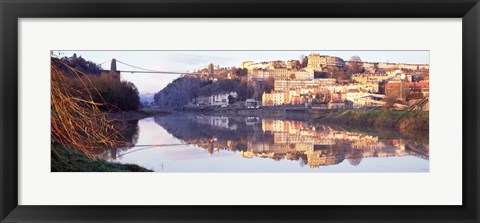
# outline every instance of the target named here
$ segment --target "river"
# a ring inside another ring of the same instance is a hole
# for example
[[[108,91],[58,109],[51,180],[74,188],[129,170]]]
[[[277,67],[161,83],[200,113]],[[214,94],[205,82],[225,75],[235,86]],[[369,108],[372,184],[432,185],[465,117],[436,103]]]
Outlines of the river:
[[[303,172],[429,172],[429,151],[428,132],[403,133],[390,129],[372,129],[316,124],[304,121],[272,119],[255,117],[234,117],[185,114],[174,114],[141,119],[129,124],[134,130],[130,136],[133,146],[109,150],[100,157],[110,161],[124,163],[133,163],[158,172],[244,172],[248,173]]]

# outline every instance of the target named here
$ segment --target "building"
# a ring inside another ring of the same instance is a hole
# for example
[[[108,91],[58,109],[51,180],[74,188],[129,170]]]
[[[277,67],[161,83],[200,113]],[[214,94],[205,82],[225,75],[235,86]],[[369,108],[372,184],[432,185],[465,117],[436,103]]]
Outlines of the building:
[[[265,106],[275,106],[284,105],[285,103],[285,92],[281,91],[274,91],[270,93],[268,93],[264,92],[262,95],[262,105]]]
[[[344,67],[345,65],[345,61],[339,57],[329,56],[311,53],[308,57],[308,61],[307,68],[312,69],[315,71],[322,71],[324,68],[329,67]]]
[[[195,100],[197,101],[197,105],[203,106],[204,105],[211,105],[211,97],[209,96],[203,96],[199,97]]]
[[[314,79],[314,70],[312,69],[301,69],[292,73],[294,73],[295,80],[310,80]]]
[[[262,69],[254,68],[252,69],[248,69],[248,74],[247,72],[248,79],[249,81],[253,80],[262,81],[267,79],[270,77],[270,73],[266,70]]]
[[[327,63],[326,58],[318,54],[311,54],[307,56],[308,60],[307,68],[312,69],[315,71],[322,71],[324,67],[325,68]]]
[[[309,89],[302,89],[288,90],[284,90],[284,104],[295,105],[303,104],[307,102],[311,102],[312,98],[314,98],[315,89],[311,88],[307,88]]]
[[[263,69],[274,68],[271,63],[272,62],[267,62],[255,63],[252,61],[244,61],[240,66],[240,68],[245,68],[249,70],[252,69]]]
[[[314,80],[317,85],[321,87],[328,86],[334,86],[336,83],[336,79],[332,78],[315,78]]]
[[[259,101],[258,101],[254,99],[246,99],[245,103],[245,107],[251,109],[255,108],[259,108]]]
[[[400,70],[404,69],[409,70],[414,70],[429,69],[429,65],[427,64],[412,64],[396,63],[381,62],[377,63],[377,66],[382,69],[396,69]]]
[[[385,95],[382,95],[372,94],[364,90],[350,89],[346,94],[346,99],[353,102],[353,106],[358,107],[382,106],[384,103],[382,100],[384,96]]]
[[[237,98],[238,96],[236,92],[231,92],[229,93],[222,93],[209,96],[202,96],[197,98],[197,104],[200,105],[223,106],[228,106],[230,101],[229,102],[229,97]]]
[[[274,78],[276,80],[292,80],[290,79],[299,80],[312,80],[314,76],[314,71],[310,69],[301,69],[301,70],[282,68],[275,68],[263,69],[256,68],[252,69],[248,69],[248,80],[260,80],[258,81],[264,80],[270,77]]]
[[[326,86],[321,88],[331,93],[345,92],[345,93],[352,89],[356,89],[362,91],[362,90],[366,91],[370,93],[375,93],[379,91],[379,86],[377,83],[374,83],[370,84],[356,84],[340,85]]]
[[[280,68],[276,69],[269,69],[265,71],[268,72],[269,76],[274,78],[276,80],[285,80],[290,79],[290,77],[294,75],[295,71],[293,70],[288,69],[284,68]]]
[[[326,56],[326,66],[337,67],[344,67],[345,65],[345,64],[344,60],[338,57],[328,56]]]
[[[387,79],[392,78],[389,75],[385,74],[353,74],[352,77],[351,77],[353,81],[362,84],[377,84],[382,81],[389,80]]]
[[[228,106],[229,102],[229,98],[230,94],[228,93],[222,93],[224,94],[219,94],[213,95],[211,96],[212,100],[211,105],[216,106]]]
[[[245,61],[241,63],[240,68],[243,68],[241,69],[246,68],[248,69],[248,65],[249,66],[253,64],[255,63],[252,61]]]
[[[327,104],[327,108],[330,109],[341,109],[339,110],[346,109],[351,109],[353,106],[353,102],[348,100],[332,100]]]
[[[314,152],[310,152],[306,153],[307,157],[307,162],[308,166],[312,168],[321,166],[325,166],[338,164],[342,162],[345,159],[344,154],[324,154],[320,151],[312,151]]]
[[[429,96],[429,82],[430,81],[427,80],[418,82],[394,81],[388,81],[385,86],[385,94],[388,96],[399,98],[408,99],[411,97],[420,98]]]
[[[286,90],[297,89],[313,88],[318,86],[318,84],[316,81],[312,80],[275,80],[274,83],[274,89],[280,91]]]
[[[287,60],[286,67],[288,69],[297,69],[295,68],[299,67],[300,63],[298,60],[289,60],[288,62]]]

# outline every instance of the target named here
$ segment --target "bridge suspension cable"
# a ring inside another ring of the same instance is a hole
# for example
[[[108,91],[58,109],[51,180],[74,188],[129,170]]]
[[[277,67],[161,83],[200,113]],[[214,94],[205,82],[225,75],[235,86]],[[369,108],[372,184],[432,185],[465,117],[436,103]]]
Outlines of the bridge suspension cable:
[[[168,74],[179,74],[184,75],[182,74],[186,74],[189,72],[181,72],[167,71],[163,71],[148,69],[133,65],[129,64],[119,60],[115,60],[118,62],[122,64],[132,68],[139,69],[139,71],[131,70],[118,70],[119,72],[132,73],[151,73]]]
[[[180,72],[164,71],[135,71],[131,70],[133,71],[123,70],[118,70],[119,72],[130,73],[150,73],[167,74],[186,74],[189,72]]]
[[[129,64],[126,63],[119,60],[115,60],[118,62],[127,66],[138,69],[145,71],[155,72],[159,72],[158,71],[144,68],[136,66]]]
[[[167,74],[174,74],[185,75],[189,74],[198,75],[207,75],[204,73],[200,73],[193,71],[187,71],[183,72],[175,71],[164,71],[148,69],[133,65],[126,63],[117,59],[114,60],[126,66],[137,69],[139,70],[115,70],[119,72],[130,73],[134,74],[135,73],[148,73]]]
[[[101,63],[97,64],[99,65],[102,65],[110,61],[108,60],[106,61],[105,61]]]

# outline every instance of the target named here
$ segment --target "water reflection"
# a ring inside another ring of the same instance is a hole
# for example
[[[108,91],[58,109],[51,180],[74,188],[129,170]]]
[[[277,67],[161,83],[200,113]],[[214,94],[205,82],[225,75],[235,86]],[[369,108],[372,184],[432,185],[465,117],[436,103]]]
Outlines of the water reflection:
[[[261,119],[254,117],[240,118],[208,116],[184,116],[181,122],[185,125],[179,125],[178,118],[156,117],[155,121],[176,137],[189,144],[193,144],[206,149],[209,154],[221,150],[239,150],[241,155],[246,158],[260,157],[278,160],[284,159],[293,160],[298,160],[311,167],[315,167],[338,164],[346,159],[353,165],[358,165],[363,158],[376,157],[408,156],[412,155],[428,160],[428,144],[415,142],[407,139],[382,139],[378,136],[374,136],[362,133],[339,130],[332,127],[323,125],[315,126],[302,121]]]
[[[108,148],[101,151],[98,156],[104,159],[110,159],[115,160],[119,153],[123,153],[129,150],[137,144],[139,136],[139,120],[129,120],[131,121],[119,122],[121,121],[114,122],[114,129],[118,132],[120,136],[117,140],[119,147],[115,148]]]
[[[357,168],[362,171],[372,172],[383,171],[428,171],[429,148],[428,139],[428,132],[419,132],[407,134],[389,130],[364,129],[360,130],[335,126],[318,125],[302,121],[266,119],[255,117],[229,117],[194,115],[180,115],[160,116],[140,121],[140,140],[135,147],[120,148],[107,154],[107,159],[123,162],[132,162],[161,171],[174,171],[191,172],[195,171],[248,172],[299,172],[325,168],[329,166],[338,166],[340,171],[353,171]],[[365,160],[371,160],[366,162],[363,169],[359,168]],[[158,128],[153,127],[152,121],[156,124]],[[292,166],[292,161],[298,164]]]

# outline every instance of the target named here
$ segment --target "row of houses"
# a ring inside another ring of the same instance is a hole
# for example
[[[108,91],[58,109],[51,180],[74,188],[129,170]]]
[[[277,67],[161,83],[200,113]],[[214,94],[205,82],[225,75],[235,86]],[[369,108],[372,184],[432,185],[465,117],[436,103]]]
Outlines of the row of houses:
[[[277,68],[256,68],[252,69],[248,69],[248,80],[253,80],[262,81],[267,79],[272,78],[276,80],[312,80],[314,77],[314,71],[310,69],[301,69]]]
[[[274,91],[270,92],[264,92],[262,96],[262,104],[266,106],[272,106],[289,104],[293,105],[300,104],[310,101],[311,99],[315,99],[316,95],[323,94],[331,94],[333,99],[344,100],[351,100],[358,103],[354,106],[364,106],[373,100],[378,100],[379,97],[373,97],[372,95],[379,91],[379,87],[378,83],[356,84],[339,85],[335,84],[335,79],[320,78],[315,80],[302,81],[274,80]],[[372,96],[369,100],[365,99],[358,99],[361,97],[369,97]],[[335,95],[343,95],[345,96],[336,98]]]
[[[429,81],[427,80],[416,82],[411,82],[399,80],[396,80],[392,81],[388,81],[385,86],[385,94],[392,97],[406,99],[414,98],[418,99],[426,97],[430,96],[429,95]]]
[[[285,63],[284,61],[278,61],[264,62],[256,63],[252,61],[246,61],[241,64],[239,68],[244,68],[248,69],[248,80],[264,80],[270,77],[274,78],[276,80],[312,80],[314,77],[314,71],[321,71],[328,67],[344,67],[345,65],[344,60],[338,57],[325,55],[315,54],[310,54],[308,57],[308,63],[306,67],[307,68],[297,69],[299,66],[299,60],[290,60]]]
[[[351,102],[353,107],[359,107],[384,106],[383,99],[387,96],[407,100],[424,98],[429,96],[429,81],[410,82],[405,80],[390,80],[385,85],[385,94],[380,94],[378,83],[338,85],[333,84],[325,86],[321,86],[314,81],[275,81],[275,86],[273,92],[264,92],[262,95],[262,106],[268,106],[291,105],[297,105],[310,102],[320,95],[329,95],[329,98],[334,101],[343,101],[343,108],[348,108],[349,104],[344,104],[345,100]],[[340,102],[335,102],[337,108]]]
[[[284,90],[280,90],[282,91],[275,90],[269,93],[264,92],[262,95],[262,106],[269,106],[292,105],[297,105],[302,104],[312,98],[315,98],[315,93],[316,89],[312,88],[303,89],[299,88],[300,89]]]
[[[367,69],[377,67],[381,69],[400,69],[416,70],[429,69],[429,64],[413,64],[399,63],[379,62],[362,62],[362,66]],[[348,60],[347,65],[349,62]]]

